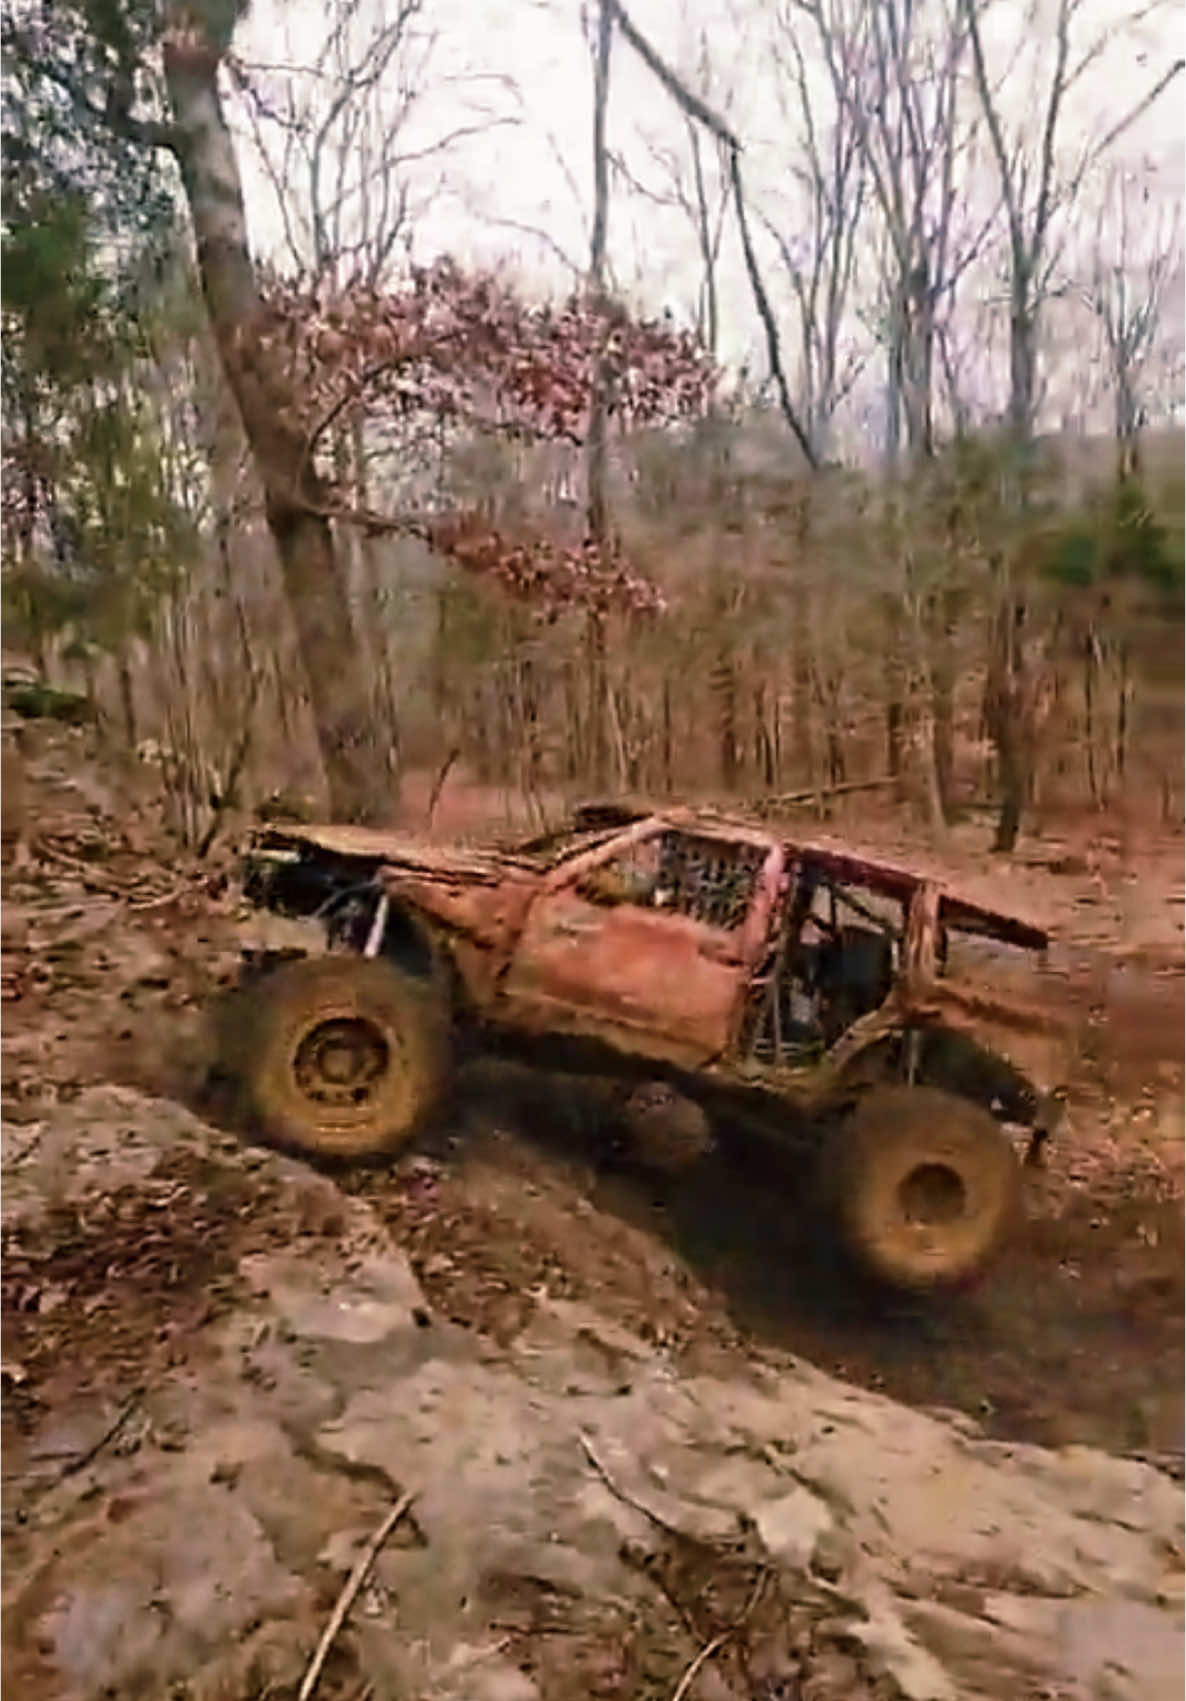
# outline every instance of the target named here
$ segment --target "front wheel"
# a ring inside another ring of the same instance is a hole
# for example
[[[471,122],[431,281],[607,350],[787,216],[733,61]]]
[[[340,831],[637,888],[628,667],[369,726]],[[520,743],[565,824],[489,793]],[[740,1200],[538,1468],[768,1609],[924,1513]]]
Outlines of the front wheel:
[[[250,1110],[266,1134],[278,1142],[323,1157],[355,1158],[394,1150],[409,1141],[441,1096],[448,1074],[447,1025],[438,997],[384,960],[332,955],[290,962],[256,984],[238,1001],[224,1039],[224,1057],[243,1087]]]
[[[918,1291],[962,1285],[979,1275],[1004,1244],[1019,1209],[1020,1170],[1010,1142],[991,1114],[980,1106],[935,1088],[898,1086],[872,1091],[835,1133],[827,1149],[827,1182],[845,1246],[869,1273],[895,1287]]]

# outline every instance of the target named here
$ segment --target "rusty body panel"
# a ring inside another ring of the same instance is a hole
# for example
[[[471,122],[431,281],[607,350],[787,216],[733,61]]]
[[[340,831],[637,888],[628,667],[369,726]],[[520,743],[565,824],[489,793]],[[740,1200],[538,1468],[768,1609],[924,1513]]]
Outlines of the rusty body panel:
[[[1049,944],[1043,927],[964,897],[928,875],[835,844],[793,840],[769,828],[715,813],[672,809],[506,848],[443,847],[407,834],[335,826],[262,829],[255,841],[260,853],[316,870],[325,861],[363,877],[397,909],[413,917],[454,964],[470,1013],[492,1029],[527,1035],[565,1035],[593,1040],[630,1059],[652,1061],[709,1081],[760,1091],[808,1111],[826,1106],[854,1079],[862,1058],[912,1030],[946,1030],[997,1054],[1045,1095],[1061,1083],[1067,1041],[1049,1016],[945,971],[947,932],[973,933],[1032,952]],[[847,949],[871,978],[860,984],[854,1008],[826,980]],[[802,1020],[800,1006],[812,999],[823,1026]],[[892,921],[867,907],[870,896],[897,916]],[[855,918],[838,921],[838,904]]]
[[[353,826],[286,826],[261,830],[255,842],[262,851],[323,853],[332,858],[423,873],[426,877],[451,882],[497,883],[517,861],[512,854],[461,846],[441,845],[410,834]]]
[[[732,1022],[745,988],[741,960],[729,936],[683,917],[658,914],[625,905],[604,909],[567,890],[544,895],[533,907],[503,984],[499,1016],[515,1025],[575,1032],[594,1022],[601,1037],[694,1067],[727,1049]]]
[[[483,850],[467,846],[444,846],[413,835],[382,829],[335,825],[263,827],[255,837],[259,848],[322,850],[333,856],[383,863],[393,869],[422,870],[429,879],[498,881],[514,870],[543,878],[549,889],[557,889],[598,859],[605,846],[645,839],[661,825],[730,843],[743,843],[767,851],[783,846],[788,860],[808,860],[842,878],[867,883],[908,904],[921,884],[936,884],[919,872],[871,855],[844,850],[827,841],[792,840],[749,822],[722,814],[674,809],[658,812],[618,833],[594,832],[570,837],[590,841],[588,849],[572,848],[559,860],[546,854],[550,840],[528,841],[543,847],[533,855],[527,847]],[[978,931],[1028,950],[1043,950],[1050,941],[1045,929],[1013,913],[996,910],[942,885],[940,889],[941,919],[948,926]]]

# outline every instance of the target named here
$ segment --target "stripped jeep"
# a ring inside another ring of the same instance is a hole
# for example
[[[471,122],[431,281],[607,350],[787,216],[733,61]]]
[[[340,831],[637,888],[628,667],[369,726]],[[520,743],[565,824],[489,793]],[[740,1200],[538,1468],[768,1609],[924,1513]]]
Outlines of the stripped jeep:
[[[257,906],[323,923],[328,951],[272,965],[245,982],[227,1014],[223,1056],[244,1089],[253,1118],[275,1139],[316,1154],[349,1157],[394,1149],[411,1139],[441,1097],[459,1037],[541,1053],[553,1067],[577,1066],[617,1078],[627,1099],[657,1082],[700,1105],[722,1139],[740,1127],[811,1139],[843,1240],[873,1274],[918,1290],[969,1280],[1003,1244],[1017,1204],[1021,1173],[1010,1125],[1026,1130],[1033,1159],[1056,1122],[1068,1047],[1056,1020],[989,985],[1003,967],[1001,946],[1042,953],[1049,942],[1044,929],[963,898],[929,876],[835,846],[793,841],[773,829],[705,811],[604,808],[580,811],[564,831],[508,847],[443,847],[398,833],[349,827],[265,826],[256,831],[246,859],[246,894]],[[955,959],[977,941],[981,956],[961,973]]]

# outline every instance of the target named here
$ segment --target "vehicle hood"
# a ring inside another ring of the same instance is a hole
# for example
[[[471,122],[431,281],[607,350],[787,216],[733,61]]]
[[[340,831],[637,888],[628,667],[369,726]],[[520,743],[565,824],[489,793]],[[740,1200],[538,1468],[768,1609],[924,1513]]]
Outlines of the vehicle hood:
[[[259,828],[252,837],[249,854],[295,857],[322,854],[387,870],[441,879],[485,883],[504,878],[507,874],[530,865],[522,858],[497,850],[431,841],[415,834],[389,829],[330,824],[287,826]]]

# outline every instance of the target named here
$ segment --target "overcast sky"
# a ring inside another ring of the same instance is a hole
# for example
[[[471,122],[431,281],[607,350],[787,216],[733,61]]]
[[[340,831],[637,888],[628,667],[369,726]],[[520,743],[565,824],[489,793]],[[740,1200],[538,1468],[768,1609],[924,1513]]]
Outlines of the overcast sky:
[[[572,277],[550,246],[497,221],[538,227],[579,267],[586,263],[591,199],[592,71],[577,0],[424,0],[412,60],[423,65],[423,92],[400,143],[415,151],[462,125],[498,118],[499,124],[407,169],[416,208],[413,253],[424,261],[445,250],[471,260],[511,262],[536,288],[564,288]],[[634,0],[630,14],[668,60],[695,82],[699,40],[707,39],[713,102],[728,112],[744,143],[747,192],[755,205],[793,233],[796,205],[789,173],[797,145],[779,105],[779,86],[770,48],[775,0]],[[1179,4],[1157,6],[1135,27],[1132,7],[1109,0],[1085,0],[1075,26],[1083,45],[1111,27],[1108,45],[1072,91],[1061,132],[1065,159],[1110,128],[1182,50],[1183,12]],[[617,283],[650,312],[668,306],[683,320],[690,316],[698,275],[693,233],[683,216],[616,182],[610,220],[611,259]],[[681,118],[621,38],[614,43],[609,140],[639,183],[661,193],[669,188],[655,148],[688,158]],[[1114,148],[1113,164],[1138,174],[1148,197],[1134,241],[1146,244],[1182,204],[1184,179],[1182,100],[1186,79],[1180,79]],[[1038,123],[1043,73],[1050,64],[1049,0],[996,0],[985,25],[986,53],[1005,84],[1004,107],[1009,120]],[[327,27],[327,0],[257,0],[235,44],[243,60],[299,66],[310,63]],[[733,363],[747,358],[764,371],[759,334],[735,238],[727,226],[721,269],[721,354]],[[283,230],[274,195],[250,148],[241,149],[253,240],[260,253],[283,254]],[[995,178],[982,170],[966,192],[984,208],[993,205]],[[1079,230],[1092,230],[1103,184],[1097,179],[1085,194]],[[1183,306],[1180,280],[1170,292],[1168,325],[1181,342]],[[363,27],[389,14],[388,0],[375,0]],[[771,289],[787,302],[769,250]],[[986,273],[973,288],[973,295],[994,287]],[[1067,250],[1072,263],[1087,238],[1080,236]],[[1082,355],[1082,332],[1070,338]]]

